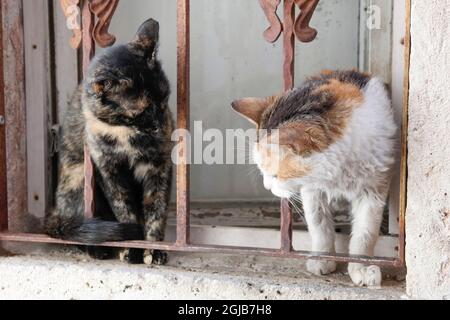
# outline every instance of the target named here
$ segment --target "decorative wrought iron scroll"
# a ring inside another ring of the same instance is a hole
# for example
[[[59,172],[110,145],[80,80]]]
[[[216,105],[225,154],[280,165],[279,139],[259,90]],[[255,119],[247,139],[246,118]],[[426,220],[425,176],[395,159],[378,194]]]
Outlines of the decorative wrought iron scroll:
[[[277,41],[283,30],[282,23],[276,12],[281,0],[259,0],[261,6],[265,13],[270,25],[264,32],[264,37],[267,41],[272,43]]]
[[[305,43],[313,41],[317,36],[317,30],[311,27],[310,26],[310,22],[320,0],[292,0],[300,8],[300,12],[294,23],[294,32],[298,40]],[[272,43],[277,41],[284,29],[283,27],[286,22],[282,23],[277,13],[277,10],[282,0],[259,0],[261,6],[265,13],[270,24],[269,28],[264,31],[264,37],[267,41]]]
[[[73,49],[77,49],[80,45],[82,40],[82,34],[80,25],[79,20],[80,15],[79,0],[60,0],[60,3],[66,18],[67,26],[73,32],[73,36],[70,40],[70,44]]]
[[[94,28],[93,33],[93,37],[97,44],[102,47],[107,47],[113,45],[117,39],[114,35],[110,34],[108,30],[113,16],[118,6],[119,0],[90,0],[90,8],[92,12],[96,15],[97,19]]]
[[[89,10],[97,19],[93,27],[91,36],[100,47],[107,47],[112,45],[116,42],[116,37],[109,33],[110,24],[118,5],[119,0],[87,0],[89,5]],[[61,6],[67,19],[67,25],[69,29],[73,31],[73,36],[70,41],[71,48],[77,49],[80,47],[83,33],[78,20],[80,15],[81,10],[79,6],[80,4],[80,0],[60,0]]]

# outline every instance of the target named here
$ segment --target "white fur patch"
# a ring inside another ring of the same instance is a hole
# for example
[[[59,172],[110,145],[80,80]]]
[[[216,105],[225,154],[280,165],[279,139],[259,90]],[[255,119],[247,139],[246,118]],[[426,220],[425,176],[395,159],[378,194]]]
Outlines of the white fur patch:
[[[154,170],[154,166],[150,164],[137,164],[134,170],[134,174],[135,178],[139,181],[143,181],[147,176],[150,172]]]
[[[98,135],[109,136],[116,139],[119,143],[124,144],[128,144],[129,137],[137,133],[132,128],[125,126],[116,126],[110,125],[98,119],[93,115],[91,111],[85,109],[84,114],[86,121],[86,129],[90,134],[94,135]]]
[[[86,109],[83,111],[86,121],[86,131],[87,143],[89,146],[92,158],[96,161],[102,156],[97,150],[96,146],[98,142],[98,138],[102,136],[107,136],[116,140],[117,144],[115,148],[115,152],[120,153],[125,153],[130,156],[135,157],[139,155],[139,151],[131,146],[130,139],[137,131],[131,127],[110,125],[96,118],[90,110]],[[131,163],[134,160],[130,159]]]

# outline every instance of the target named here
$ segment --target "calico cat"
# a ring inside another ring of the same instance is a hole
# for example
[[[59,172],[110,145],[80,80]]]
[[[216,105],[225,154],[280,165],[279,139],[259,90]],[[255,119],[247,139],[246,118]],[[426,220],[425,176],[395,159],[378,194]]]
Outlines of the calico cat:
[[[372,256],[379,232],[395,159],[397,128],[394,121],[393,112],[387,90],[382,81],[369,75],[355,71],[327,71],[308,80],[300,87],[281,95],[263,99],[249,98],[233,102],[233,109],[257,125],[259,138],[254,147],[254,160],[263,174],[265,187],[275,195],[282,198],[298,199],[302,201],[314,252],[335,252],[335,237],[330,205],[331,199],[342,198],[349,200],[352,206],[352,234],[349,246],[350,254]],[[382,275],[379,267],[350,263],[348,269],[350,277],[356,285],[380,286]],[[308,260],[307,269],[312,273],[323,276],[336,270],[336,264],[331,261]]]
[[[46,218],[45,225],[46,233],[52,237],[95,245],[107,241],[142,240],[163,241],[172,175],[171,148],[171,134],[173,130],[173,120],[168,105],[170,90],[169,82],[157,58],[159,23],[150,19],[140,27],[134,40],[128,44],[111,47],[93,59],[86,78],[73,97],[65,118],[61,144],[61,167],[56,199],[56,209]],[[94,162],[97,188],[96,196],[98,216],[90,221],[83,218],[84,207],[84,156],[83,149],[86,142]],[[167,255],[158,251],[145,251],[143,255],[141,250],[122,250],[120,258],[131,263],[164,263]],[[111,251],[107,249],[90,248],[89,252],[97,258],[109,258]]]

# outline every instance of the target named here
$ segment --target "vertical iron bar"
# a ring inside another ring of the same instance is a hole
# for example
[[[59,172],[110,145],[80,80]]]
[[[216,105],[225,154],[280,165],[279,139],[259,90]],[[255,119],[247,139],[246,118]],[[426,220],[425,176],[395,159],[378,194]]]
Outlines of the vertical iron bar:
[[[92,33],[94,26],[95,19],[94,15],[91,11],[89,6],[90,2],[89,0],[84,0],[82,6],[82,47],[83,57],[82,61],[83,71],[83,75],[85,78],[91,60],[95,53],[95,43],[93,39]],[[95,211],[95,188],[94,165],[87,146],[85,144],[84,153],[85,179],[84,195],[85,207],[85,218],[93,218]]]
[[[294,0],[284,0],[284,25],[283,40],[284,64],[283,68],[284,84],[284,90],[286,91],[292,89],[294,85],[295,40],[294,26],[295,20],[295,4]],[[281,202],[281,250],[284,252],[290,252],[293,250],[292,241],[292,226],[293,220],[292,209],[288,200],[284,198]]]
[[[0,3],[0,46],[1,50],[0,59],[0,231],[4,231],[8,229],[8,214],[7,191],[7,178],[6,155],[6,126],[5,103],[5,95],[4,72],[3,47],[3,7],[3,3]]]
[[[400,193],[399,220],[399,266],[405,266],[405,260],[406,231],[405,218],[407,203],[407,173],[408,137],[408,123],[409,95],[410,81],[409,77],[410,65],[411,43],[411,0],[406,0],[406,24],[404,46],[405,44],[405,53],[404,60],[405,58],[404,75],[403,117],[402,124],[402,145],[401,168]]]
[[[293,251],[293,247],[292,243],[293,239],[293,222],[292,209],[288,200],[286,199],[282,199],[281,204],[281,251],[288,253]]]
[[[177,23],[178,45],[177,62],[178,66],[177,81],[177,106],[178,128],[186,134],[190,127],[190,31],[190,0],[177,0]],[[189,206],[190,198],[190,170],[188,162],[190,149],[188,145],[189,142],[188,137],[182,134],[180,137],[177,171],[177,245],[181,246],[189,244],[190,238],[190,210]]]
[[[284,84],[284,90],[287,91],[293,88],[294,86],[295,48],[295,35],[294,31],[295,15],[295,4],[294,0],[284,0],[284,13],[283,36],[284,64],[283,68]]]

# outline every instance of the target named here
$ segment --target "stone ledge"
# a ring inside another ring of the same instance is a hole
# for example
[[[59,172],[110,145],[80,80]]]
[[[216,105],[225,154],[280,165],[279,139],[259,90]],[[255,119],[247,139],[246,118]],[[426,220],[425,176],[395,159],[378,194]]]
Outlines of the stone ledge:
[[[74,250],[56,250],[44,255],[40,254],[0,257],[0,299],[178,299],[357,299],[406,299],[404,283],[390,280],[385,280],[381,289],[354,288],[347,277],[342,271],[327,277],[315,277],[304,271],[304,260],[279,259],[259,257],[246,257],[191,254],[171,254],[169,265],[164,267],[132,266],[125,265],[117,261],[95,261]]]

